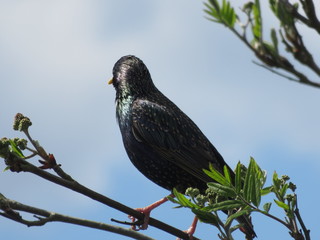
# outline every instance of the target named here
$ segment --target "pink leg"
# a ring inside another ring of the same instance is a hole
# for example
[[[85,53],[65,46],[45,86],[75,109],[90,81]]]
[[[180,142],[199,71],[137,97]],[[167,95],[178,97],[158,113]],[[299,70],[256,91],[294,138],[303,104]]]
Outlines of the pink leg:
[[[144,214],[145,215],[144,222],[141,226],[139,226],[137,230],[136,225],[134,225],[133,224],[132,229],[137,231],[140,230],[144,230],[148,228],[148,225],[151,211],[157,207],[168,201],[168,199],[166,196],[158,201],[146,207],[142,208],[138,208],[134,209]],[[127,216],[132,220],[130,221],[135,222],[136,220],[137,219],[131,216]],[[174,197],[174,195],[172,194],[168,196]]]
[[[198,220],[197,216],[195,216],[193,221],[191,225],[187,231],[186,232],[191,238],[195,232],[198,221]]]
[[[197,216],[195,216],[193,221],[191,225],[188,230],[184,231],[189,235],[190,239],[192,239],[194,232],[195,232],[198,220]],[[178,238],[177,240],[182,240]]]

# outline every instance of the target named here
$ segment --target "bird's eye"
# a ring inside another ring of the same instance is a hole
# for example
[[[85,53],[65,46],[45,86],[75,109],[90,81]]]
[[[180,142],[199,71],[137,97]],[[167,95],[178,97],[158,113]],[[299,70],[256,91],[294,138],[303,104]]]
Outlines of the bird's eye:
[[[121,79],[121,75],[119,73],[115,73],[113,74],[112,83],[115,88],[117,88],[119,86]]]
[[[117,88],[118,88],[119,82],[120,82],[118,78],[114,77],[112,82],[114,87]]]

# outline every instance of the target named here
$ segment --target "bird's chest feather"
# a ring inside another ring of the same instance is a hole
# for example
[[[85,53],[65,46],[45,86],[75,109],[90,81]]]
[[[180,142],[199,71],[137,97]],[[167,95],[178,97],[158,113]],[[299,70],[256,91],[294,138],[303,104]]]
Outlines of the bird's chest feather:
[[[131,161],[137,169],[152,181],[165,188],[171,190],[175,187],[183,190],[186,188],[197,184],[191,184],[195,182],[189,174],[180,170],[176,165],[169,161],[155,150],[153,145],[141,140],[137,133],[134,133],[133,126],[133,121],[137,120],[137,113],[141,119],[148,119],[148,121],[143,123],[144,127],[152,132],[153,125],[157,125],[157,115],[150,114],[151,109],[147,109],[148,111],[137,112],[137,109],[133,113],[132,100],[126,101],[117,101],[117,116],[123,140],[123,143],[127,153]],[[155,123],[150,126],[150,122]]]
[[[122,134],[128,131],[131,127],[132,116],[131,112],[133,100],[133,98],[129,97],[125,98],[119,99],[116,100],[116,114],[117,120],[119,124],[120,129]]]

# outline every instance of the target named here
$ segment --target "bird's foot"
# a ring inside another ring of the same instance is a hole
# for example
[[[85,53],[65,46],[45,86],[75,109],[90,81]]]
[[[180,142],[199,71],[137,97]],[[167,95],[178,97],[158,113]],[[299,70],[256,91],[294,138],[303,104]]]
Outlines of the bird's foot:
[[[152,209],[150,210],[147,208],[150,206],[143,208],[136,208],[135,210],[144,214],[144,216],[143,223],[140,225],[136,224],[132,225],[132,230],[138,231],[141,230],[146,230],[148,227],[150,215]],[[127,216],[131,219],[132,223],[137,223],[139,222],[136,218],[132,216]]]
[[[166,196],[158,201],[146,207],[142,208],[136,208],[135,210],[140,212],[144,214],[145,216],[143,222],[143,224],[139,225],[138,224],[134,224],[132,225],[132,229],[136,231],[143,230],[147,229],[148,227],[150,215],[151,211],[162,204],[168,201],[168,199]],[[137,221],[137,219],[136,218],[132,216],[128,216],[129,218],[130,220],[131,218],[132,223],[136,223]]]

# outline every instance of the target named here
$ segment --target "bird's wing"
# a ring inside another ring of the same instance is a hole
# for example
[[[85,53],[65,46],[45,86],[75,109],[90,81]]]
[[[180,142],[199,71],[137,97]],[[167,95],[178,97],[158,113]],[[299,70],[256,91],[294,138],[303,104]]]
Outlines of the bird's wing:
[[[203,171],[203,169],[208,169],[210,162],[217,170],[221,171],[226,164],[219,153],[189,117],[188,117],[179,109],[170,102],[170,108],[147,100],[136,100],[132,106],[132,114],[133,120],[132,131],[137,141],[139,141],[152,147],[152,148],[160,157],[173,163],[198,178],[206,182],[210,181],[210,179]]]

